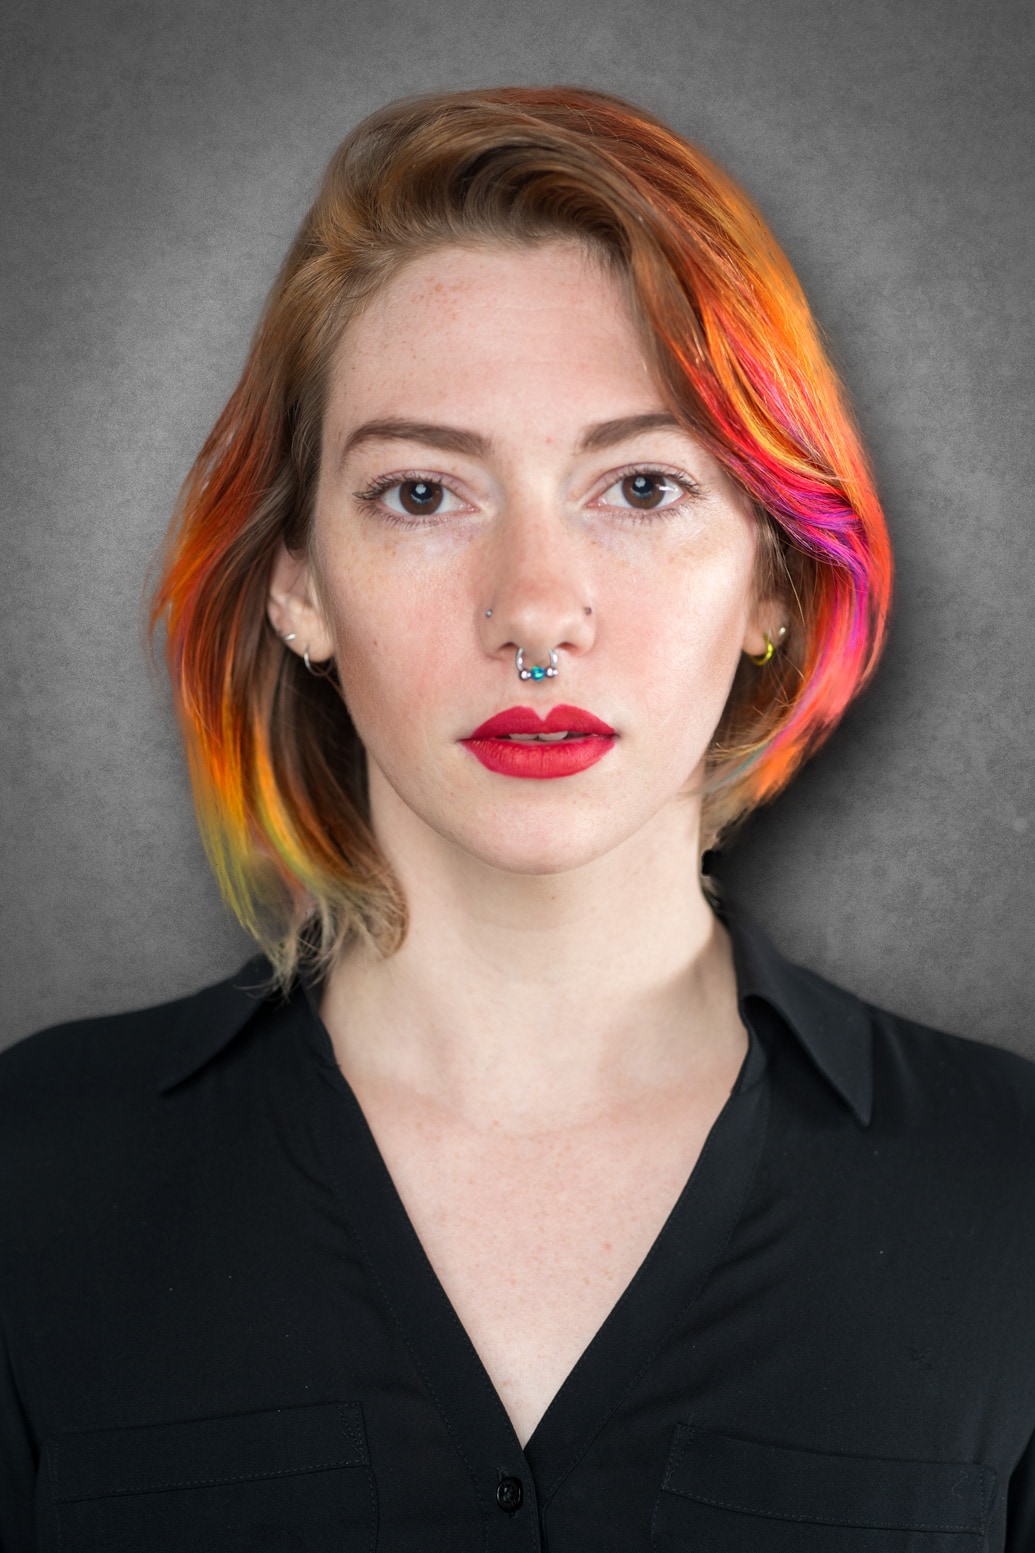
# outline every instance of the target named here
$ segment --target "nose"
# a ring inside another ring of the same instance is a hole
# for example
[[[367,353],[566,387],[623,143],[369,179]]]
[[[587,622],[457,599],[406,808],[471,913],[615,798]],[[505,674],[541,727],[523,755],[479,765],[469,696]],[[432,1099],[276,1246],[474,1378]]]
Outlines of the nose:
[[[566,533],[557,514],[513,511],[501,521],[482,586],[484,602],[478,612],[478,629],[483,648],[491,656],[503,659],[522,649],[525,666],[547,665],[552,650],[558,654],[558,667],[563,667],[565,659],[586,654],[595,639],[596,623],[593,602],[572,535]]]

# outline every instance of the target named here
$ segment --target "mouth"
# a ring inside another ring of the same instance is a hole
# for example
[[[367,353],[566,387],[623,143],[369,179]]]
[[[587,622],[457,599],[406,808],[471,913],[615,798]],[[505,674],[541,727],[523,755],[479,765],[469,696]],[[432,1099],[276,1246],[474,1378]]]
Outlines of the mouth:
[[[590,735],[612,738],[616,736],[614,728],[587,711],[570,705],[562,705],[552,708],[544,718],[532,707],[513,707],[495,715],[474,730],[468,739],[503,738],[525,741],[539,739],[548,742],[558,742],[569,737],[582,737]]]
[[[460,742],[485,766],[498,774],[522,778],[539,779],[571,775],[601,760],[617,741],[615,729],[592,714],[574,706],[563,705],[553,708],[544,718],[531,707],[513,707],[490,718]]]

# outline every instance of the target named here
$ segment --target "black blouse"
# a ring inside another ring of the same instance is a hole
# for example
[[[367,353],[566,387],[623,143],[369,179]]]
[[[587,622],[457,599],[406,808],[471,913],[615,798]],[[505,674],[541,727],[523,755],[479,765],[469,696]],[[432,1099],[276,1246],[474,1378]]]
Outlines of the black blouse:
[[[749,1049],[735,1086],[680,1198],[650,1252],[522,1450],[490,1381],[423,1253],[321,1023],[312,987],[281,1000],[258,993],[269,967],[256,960],[234,979],[157,1009],[63,1026],[16,1045],[0,1059],[0,1551],[81,1553],[367,1553],[647,1553],[1033,1553],[1035,1541],[1035,1063],[885,1014],[784,960],[745,919],[730,920]]]

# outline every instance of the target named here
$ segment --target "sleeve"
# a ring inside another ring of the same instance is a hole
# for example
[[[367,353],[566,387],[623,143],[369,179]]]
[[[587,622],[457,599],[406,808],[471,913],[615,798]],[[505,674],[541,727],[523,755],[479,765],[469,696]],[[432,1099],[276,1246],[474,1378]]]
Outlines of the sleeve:
[[[0,1553],[33,1553],[37,1545],[35,1530],[34,1501],[36,1473],[36,1450],[15,1379],[12,1358],[6,1336],[0,1331]]]
[[[1035,1553],[1035,1437],[1033,1435],[1009,1479],[1006,1532],[1004,1547],[1005,1553]]]

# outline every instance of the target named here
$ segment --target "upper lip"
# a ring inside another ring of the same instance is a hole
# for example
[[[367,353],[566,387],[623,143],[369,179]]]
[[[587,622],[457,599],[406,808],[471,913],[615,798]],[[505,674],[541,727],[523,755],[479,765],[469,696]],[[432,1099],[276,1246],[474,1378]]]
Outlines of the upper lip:
[[[592,714],[575,706],[561,705],[550,710],[544,719],[532,707],[512,707],[494,715],[474,730],[468,737],[473,738],[499,737],[511,734],[556,733],[567,731],[608,736],[613,736],[616,730]]]

